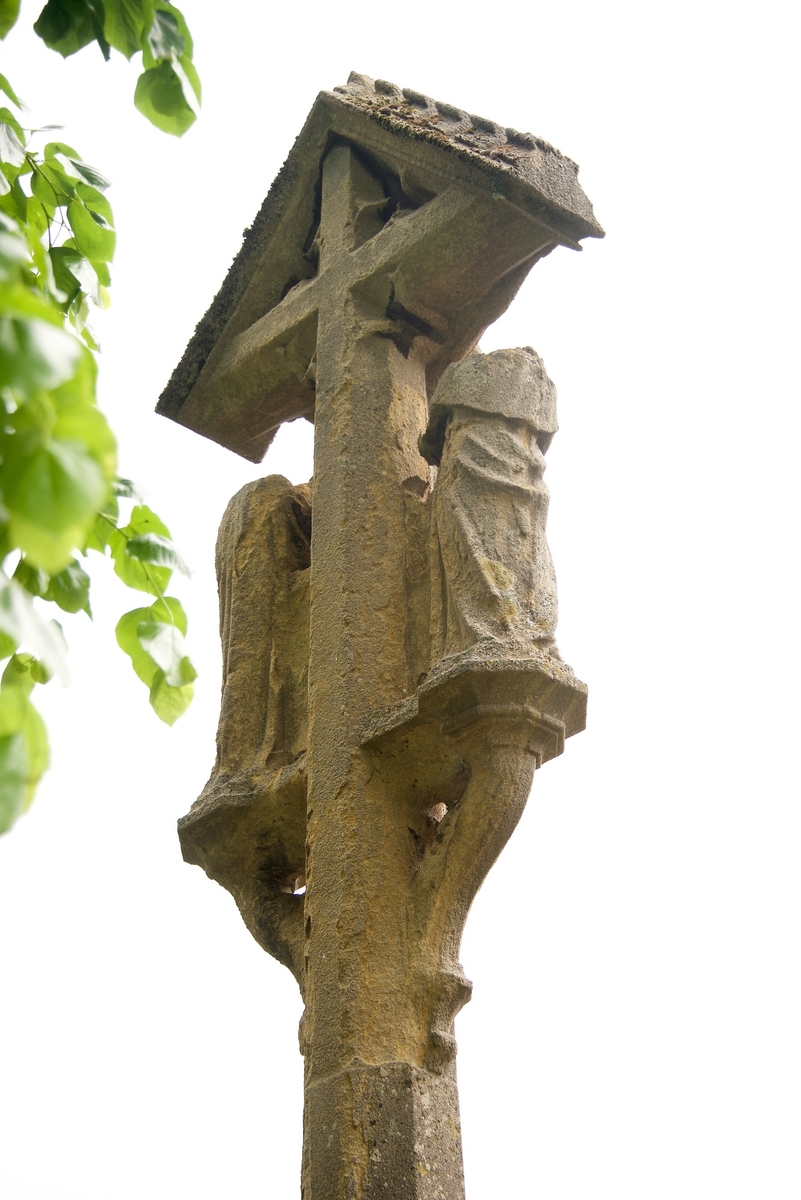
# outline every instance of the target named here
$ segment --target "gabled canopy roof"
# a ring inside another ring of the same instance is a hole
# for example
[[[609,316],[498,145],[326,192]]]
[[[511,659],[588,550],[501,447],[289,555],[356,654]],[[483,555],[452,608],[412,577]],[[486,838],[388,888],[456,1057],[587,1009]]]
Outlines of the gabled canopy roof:
[[[577,181],[578,166],[542,140],[470,114],[412,91],[353,73],[346,86],[320,93],[285,163],[274,182],[218,294],[198,326],[157,407],[157,411],[212,437],[219,437],[181,412],[213,351],[273,309],[292,286],[309,275],[308,246],[319,219],[321,162],[333,140],[348,140],[393,181],[404,202],[420,205],[456,181],[506,200],[553,233],[553,243],[579,249],[580,238],[604,236],[589,201]]]

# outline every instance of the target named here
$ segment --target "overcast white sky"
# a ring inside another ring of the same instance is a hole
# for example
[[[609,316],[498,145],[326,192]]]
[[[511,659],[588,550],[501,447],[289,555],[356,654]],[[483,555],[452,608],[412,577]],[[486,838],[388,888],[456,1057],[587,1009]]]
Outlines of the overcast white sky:
[[[274,470],[302,480],[311,473],[310,426],[287,429],[258,469],[154,415],[153,406],[319,91],[343,82],[354,68],[545,137],[581,164],[581,181],[609,235],[577,254],[561,249],[536,267],[508,314],[484,336],[483,349],[534,344],[559,388],[561,430],[550,451],[551,541],[560,585],[560,648],[590,689],[589,728],[538,774],[525,818],[473,906],[461,957],[476,992],[457,1023],[468,1197],[564,1200],[797,1200],[801,1190],[798,1138],[801,1027],[798,721],[797,36],[789,5],[590,3],[387,6],[358,2],[274,6],[201,0],[185,6],[205,91],[203,117],[180,143],[151,129],[131,106],[136,69],[88,50],[65,65],[25,32],[38,10],[28,4],[0,62],[39,120],[65,122],[64,138],[110,177],[119,238],[111,312],[102,324],[101,396],[122,443],[121,471],[139,481],[196,571],[182,589],[199,680],[196,705],[172,732],[159,724],[112,636],[123,589],[96,583],[96,622],[72,621],[73,687],[47,689],[55,761],[32,811],[0,845],[0,1193],[9,1200],[280,1200],[298,1195],[303,1071],[295,1034],[301,1007],[293,979],[251,940],[228,894],[181,861],[174,825],[200,791],[213,761],[219,679],[213,541],[224,504],[244,481]]]

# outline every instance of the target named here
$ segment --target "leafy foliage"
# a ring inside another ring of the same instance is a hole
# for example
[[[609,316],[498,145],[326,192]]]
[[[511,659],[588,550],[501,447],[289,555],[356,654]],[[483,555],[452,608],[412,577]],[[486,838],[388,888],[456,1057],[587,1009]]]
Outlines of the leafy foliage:
[[[182,13],[166,0],[101,0],[49,0],[33,27],[35,31],[50,48],[67,57],[95,41],[108,61],[112,47],[129,59],[141,51],[144,69],[136,84],[134,104],[160,130],[179,136],[195,121],[201,97],[201,84],[192,60],[194,45]],[[0,7],[0,29],[2,25],[2,11]]]
[[[0,130],[0,662],[6,659],[0,682],[0,834],[28,807],[50,756],[45,725],[31,701],[32,690],[55,675],[67,682],[66,644],[59,623],[46,612],[91,615],[89,553],[111,559],[115,573],[126,586],[149,595],[151,603],[125,614],[117,625],[117,640],[150,693],[151,706],[162,720],[172,725],[191,701],[195,672],[185,651],[186,616],[179,602],[166,594],[174,569],[187,573],[162,520],[137,498],[133,484],[117,478],[115,438],[96,402],[97,343],[89,321],[94,308],[106,308],[116,236],[112,210],[105,194],[110,182],[66,143],[52,140],[37,148],[39,131],[23,128],[23,107],[8,79],[0,79]],[[96,41],[107,60],[113,47],[129,59],[141,51],[144,70],[136,84],[135,105],[160,129],[180,136],[194,121],[201,88],[192,61],[192,41],[182,14],[169,3],[149,0],[49,0],[33,27],[46,44],[66,57]],[[0,38],[17,20],[19,0],[0,0]],[[129,510],[124,521],[119,503]]]

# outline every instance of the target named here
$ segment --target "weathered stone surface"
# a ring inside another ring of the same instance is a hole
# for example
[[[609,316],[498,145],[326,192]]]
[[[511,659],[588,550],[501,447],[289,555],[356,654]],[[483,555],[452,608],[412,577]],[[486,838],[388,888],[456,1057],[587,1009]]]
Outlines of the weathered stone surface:
[[[342,1180],[341,1196],[359,1200],[365,1196],[385,1196],[397,1200],[439,1200],[462,1193],[461,1136],[455,1073],[452,1067],[439,1075],[401,1062],[370,1066],[358,1063],[341,1073],[318,1082],[307,1090],[305,1124],[311,1135],[307,1143],[304,1170],[306,1185],[304,1194],[329,1196],[332,1180]],[[330,1115],[352,1110],[352,1122],[332,1121]]]
[[[430,463],[439,464],[449,421],[455,409],[467,409],[474,412],[525,422],[535,433],[541,450],[545,452],[558,429],[555,386],[546,373],[542,360],[531,346],[520,349],[505,349],[486,354],[477,353],[449,366],[429,402],[428,427],[421,440],[421,451]]]
[[[220,603],[220,634],[223,652],[223,677],[216,764],[201,797],[178,825],[183,854],[233,893],[248,926],[262,946],[291,968],[302,985],[302,899],[293,894],[305,881],[306,778],[311,487],[294,487],[280,475],[247,484],[230,502],[219,530],[216,558]]]
[[[319,99],[240,256],[163,397],[161,411],[249,457],[260,457],[280,421],[304,414],[315,418],[314,493],[274,476],[243,489],[226,512],[217,549],[225,675],[216,764],[206,789],[180,827],[183,854],[230,890],[258,942],[293,971],[306,1002],[299,1038],[306,1065],[303,1200],[463,1200],[463,1192],[453,1020],[471,993],[458,959],[461,934],[472,899],[524,810],[535,768],[562,752],[566,738],[584,727],[587,692],[555,650],[556,591],[545,534],[548,498],[542,477],[545,452],[556,429],[555,392],[534,350],[470,354],[483,328],[504,310],[531,265],[556,245],[601,233],[575,180],[575,166],[545,144],[387,84],[353,76],[347,88]]]
[[[231,501],[221,524],[216,553],[221,608],[220,633],[223,650],[223,684],[214,781],[225,779],[227,787],[269,767],[283,766],[295,762],[305,750],[307,741],[308,639],[308,573],[311,545],[311,486],[294,487],[279,475],[247,484]]]
[[[542,140],[390,84],[352,73],[347,86],[319,94],[304,127],[244,241],[220,291],[198,328],[159,403],[160,412],[258,462],[282,421],[314,414],[317,317],[332,292],[338,310],[344,289],[372,279],[372,311],[395,325],[394,335],[403,341],[427,338],[426,383],[432,393],[444,368],[470,351],[485,328],[504,311],[534,263],[561,244],[578,250],[580,238],[604,236],[578,183],[576,164]],[[333,144],[352,145],[373,183],[364,190],[352,219],[351,258],[323,278],[320,270],[321,164]]]
[[[534,350],[503,350],[487,356],[475,354],[446,370],[432,402],[428,429],[421,442],[426,457],[440,466],[433,498],[434,573],[431,624],[436,658],[463,652],[483,641],[491,653],[493,643],[504,641],[507,654],[514,641],[524,648],[533,643],[553,648],[557,616],[556,582],[545,533],[549,494],[543,480],[544,452],[556,430],[555,390]]]

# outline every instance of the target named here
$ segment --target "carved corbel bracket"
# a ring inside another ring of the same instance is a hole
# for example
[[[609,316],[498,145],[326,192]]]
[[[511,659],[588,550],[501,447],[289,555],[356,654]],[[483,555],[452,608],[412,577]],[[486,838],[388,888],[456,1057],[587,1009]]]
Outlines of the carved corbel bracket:
[[[585,727],[586,688],[563,662],[535,649],[527,659],[505,659],[465,655],[442,661],[413,696],[390,709],[365,734],[363,745],[370,752],[413,836],[412,865],[405,900],[412,977],[416,977],[427,1025],[425,1063],[429,1070],[442,1071],[455,1055],[454,1017],[470,997],[471,986],[458,961],[461,937],[471,902],[523,813],[536,767],[563,752],[565,738]]]
[[[295,763],[278,770],[259,772],[234,780],[215,775],[188,814],[177,824],[184,861],[201,866],[211,878],[232,893],[245,923],[259,945],[291,971],[304,994],[303,923],[303,895],[298,892],[305,882],[306,769],[305,755]]]

